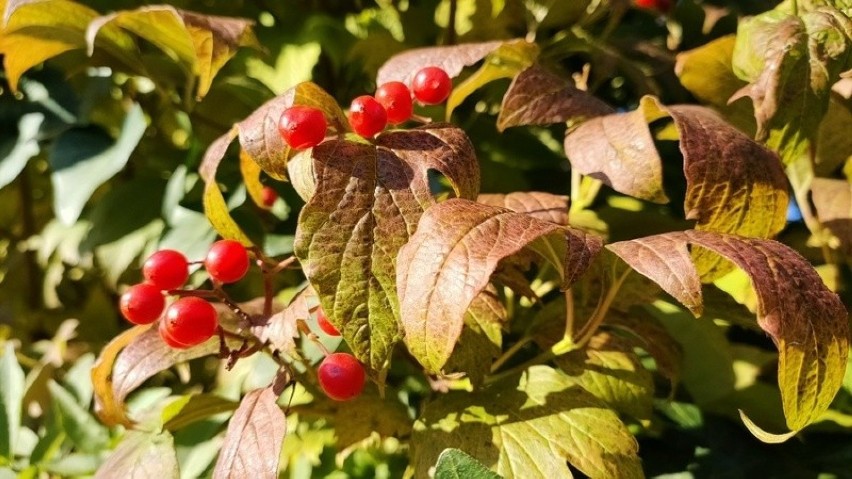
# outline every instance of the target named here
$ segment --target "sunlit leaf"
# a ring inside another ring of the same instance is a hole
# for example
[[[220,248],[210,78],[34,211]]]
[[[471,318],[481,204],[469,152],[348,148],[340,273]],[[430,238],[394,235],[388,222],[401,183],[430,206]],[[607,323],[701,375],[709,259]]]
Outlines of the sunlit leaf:
[[[307,321],[311,316],[311,307],[316,303],[316,292],[309,286],[297,294],[285,308],[276,310],[268,319],[261,322],[257,322],[251,326],[252,333],[263,343],[268,343],[274,350],[282,352],[294,358],[299,357],[296,340],[299,336],[298,321]]]
[[[472,65],[481,60],[504,44],[504,41],[492,41],[480,43],[470,43],[457,45],[411,49],[392,57],[379,69],[375,83],[379,85],[392,81],[400,81],[409,85],[414,76],[418,71],[426,66],[434,66],[442,68],[452,78],[458,76],[464,67]]]
[[[238,241],[247,246],[253,246],[252,242],[232,217],[222,192],[216,180],[216,173],[220,163],[237,133],[236,129],[231,129],[212,143],[207,149],[199,169],[201,175],[205,183],[203,199],[205,214],[213,227],[222,238]]]
[[[697,315],[702,313],[702,298],[699,278],[687,245],[709,249],[742,268],[750,277],[758,296],[757,323],[775,342],[779,352],[778,379],[787,425],[792,431],[798,431],[817,419],[828,407],[840,387],[848,356],[849,328],[846,310],[837,295],[828,290],[808,262],[792,249],[774,241],[745,238],[708,232],[686,231],[665,234],[611,244],[607,246],[638,272],[652,279]]]
[[[483,204],[504,208],[529,215],[541,220],[555,223],[564,226],[568,226],[568,209],[569,197],[542,192],[524,192],[520,191],[506,194],[480,194],[476,201]]]
[[[277,477],[279,458],[283,441],[287,431],[287,424],[284,413],[276,403],[278,396],[271,386],[249,392],[242,400],[239,407],[230,420],[224,443],[212,474],[215,479],[231,478],[248,478]]]
[[[438,458],[435,468],[435,479],[500,479],[500,476],[490,471],[483,465],[467,454],[460,450],[450,448],[443,451]]]
[[[497,383],[476,393],[450,393],[428,404],[416,424],[412,440],[414,477],[425,477],[445,448],[458,448],[507,479],[572,477],[566,461],[592,479],[617,478],[642,478],[643,474],[637,454],[637,444],[617,415],[563,374],[545,366],[535,366],[520,375]]]
[[[109,440],[108,431],[89,413],[85,407],[79,404],[74,396],[54,381],[50,380],[47,384],[55,410],[61,419],[62,428],[66,433],[77,449],[86,452],[96,452],[102,450],[107,444]]]
[[[195,422],[223,412],[233,411],[238,407],[237,403],[212,394],[189,394],[180,397],[169,404],[163,409],[162,416],[163,428],[170,431],[175,431]]]
[[[17,360],[13,344],[7,342],[3,350],[3,354],[0,358],[0,457],[13,458],[14,446],[21,426],[22,402],[24,394],[24,373]]]
[[[95,475],[95,479],[106,479],[118,477],[133,479],[139,478],[177,479],[179,475],[179,467],[172,436],[169,432],[152,433],[131,431],[101,466]]]
[[[812,199],[820,222],[837,238],[839,248],[848,257],[852,258],[852,183],[842,180],[819,178],[815,178],[811,184]]]
[[[259,165],[248,156],[245,152],[241,150],[239,158],[240,170],[247,192],[255,204],[263,208],[267,208],[263,200],[263,185],[260,180],[262,170]]]
[[[39,153],[40,149],[37,136],[45,116],[41,113],[35,112],[22,115],[18,123],[17,135],[0,140],[0,189],[15,180],[31,158]]]
[[[541,255],[562,273],[563,287],[568,287],[582,275],[600,248],[600,240],[581,232],[506,209],[460,199],[451,199],[432,207],[421,218],[417,231],[400,251],[398,258],[397,286],[406,345],[414,357],[430,372],[439,372],[449,357],[461,332],[465,313],[473,300],[486,286],[500,261],[527,247]]]

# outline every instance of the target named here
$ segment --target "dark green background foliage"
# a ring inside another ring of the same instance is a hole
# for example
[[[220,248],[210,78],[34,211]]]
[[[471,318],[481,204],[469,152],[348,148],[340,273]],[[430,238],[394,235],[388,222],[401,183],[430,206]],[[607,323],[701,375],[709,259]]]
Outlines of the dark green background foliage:
[[[40,3],[0,0],[0,56],[0,297],[0,477],[89,477],[106,462],[110,470],[187,478],[211,475],[231,416],[244,396],[273,408],[268,424],[277,424],[275,401],[286,410],[288,431],[281,448],[280,477],[397,477],[421,474],[439,458],[435,477],[493,477],[473,457],[496,469],[497,452],[440,435],[441,413],[463,410],[482,422],[458,420],[473,435],[499,422],[493,415],[542,396],[541,415],[525,411],[517,419],[549,427],[573,420],[554,393],[600,381],[623,381],[611,391],[577,395],[572,401],[591,404],[600,422],[635,435],[646,477],[852,477],[852,373],[827,372],[841,388],[821,417],[791,420],[786,398],[796,387],[778,377],[778,336],[753,318],[764,315],[747,275],[713,262],[717,257],[690,240],[705,286],[701,319],[637,273],[626,276],[600,333],[586,337],[592,347],[545,360],[565,373],[538,364],[520,382],[512,375],[538,359],[564,332],[566,302],[558,290],[557,264],[541,264],[529,271],[512,263],[497,272],[495,294],[510,320],[490,330],[474,328],[477,302],[468,313],[460,345],[449,358],[423,358],[414,343],[398,344],[387,372],[384,356],[367,362],[357,344],[349,344],[386,388],[384,398],[373,384],[352,404],[324,401],[309,371],[298,367],[301,385],[277,398],[266,388],[279,366],[266,354],[253,355],[227,373],[214,357],[184,363],[170,356],[118,395],[140,427],[131,432],[102,424],[93,411],[93,397],[108,381],[93,385],[89,370],[106,344],[128,327],[115,307],[123,286],[140,281],[140,262],[156,249],[173,248],[198,261],[219,234],[243,238],[275,258],[297,254],[306,270],[288,269],[275,276],[273,288],[282,304],[291,300],[311,278],[296,232],[304,197],[276,171],[262,172],[232,144],[210,180],[198,172],[208,146],[265,103],[302,82],[313,81],[344,107],[356,96],[375,91],[378,69],[396,54],[415,48],[500,40],[510,45],[463,69],[453,84],[466,86],[449,119],[469,136],[479,167],[481,194],[533,191],[572,196],[569,224],[613,243],[692,228],[776,239],[800,253],[847,306],[852,304],[852,199],[852,107],[850,78],[837,82],[852,66],[852,5],[843,0],[680,0],[668,15],[635,7],[627,0],[342,0],[172,1],[181,14],[127,0],[44,0]],[[601,161],[609,150],[583,142],[563,144],[566,134],[594,138],[609,107],[591,100],[557,121],[538,110],[513,124],[501,116],[512,79],[535,62],[567,84],[572,81],[619,112],[633,112],[663,166],[659,191],[637,193],[593,181],[581,160]],[[676,104],[712,106],[731,125],[779,154],[787,175],[765,173],[760,154],[720,166],[760,180],[724,196],[692,190],[700,160],[731,147],[731,140],[691,150],[684,145],[693,116]],[[587,319],[624,264],[608,251],[573,289],[571,309]],[[191,20],[183,11],[249,20],[235,24],[205,23],[215,53],[206,62],[169,36],[189,34],[150,12]],[[639,476],[638,465],[620,457],[605,465],[572,450],[552,453],[580,477],[617,463],[624,477]],[[815,423],[784,445],[761,444],[743,425],[738,409],[773,433]],[[244,303],[265,294],[260,274],[227,288],[233,300]],[[466,196],[453,174],[431,175],[433,193]],[[758,215],[744,225],[696,215],[704,209]],[[120,16],[102,27],[88,52],[86,29],[92,19],[113,12]],[[275,189],[281,197],[271,209],[256,204],[258,181]],[[420,364],[468,374],[470,381],[424,375]],[[587,376],[597,367],[634,369],[625,378]],[[308,364],[321,356],[311,341],[299,339],[296,345]],[[486,384],[482,405],[496,396],[510,401],[477,408],[466,403]],[[222,193],[226,208],[204,207],[211,183]],[[785,219],[775,200],[788,192],[797,202]],[[417,113],[444,121],[445,107],[420,107]],[[632,444],[614,432],[613,451]],[[770,27],[781,18],[790,24],[783,35]],[[788,45],[793,49],[774,56],[769,45]],[[190,277],[192,287],[205,284],[201,270]],[[129,27],[132,10],[146,27]],[[333,296],[314,283],[324,305]],[[489,371],[492,360],[507,351],[506,359]],[[577,151],[573,173],[565,153]],[[473,386],[477,392],[436,392]],[[811,285],[791,283],[790,291],[807,290]],[[614,248],[637,272],[642,267]],[[699,245],[722,253],[710,240]]]

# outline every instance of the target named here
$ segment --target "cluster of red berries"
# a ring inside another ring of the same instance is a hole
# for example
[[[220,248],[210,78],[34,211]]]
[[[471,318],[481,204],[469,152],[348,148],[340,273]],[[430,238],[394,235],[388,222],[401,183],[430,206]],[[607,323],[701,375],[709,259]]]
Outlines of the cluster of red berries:
[[[359,96],[352,101],[349,114],[350,125],[354,132],[366,138],[371,138],[384,129],[388,123],[396,125],[409,120],[413,113],[413,98],[422,104],[429,105],[439,104],[447,99],[452,88],[452,83],[448,74],[440,67],[430,66],[419,70],[413,78],[410,87],[399,81],[386,82],[379,87],[374,96],[367,95]],[[293,106],[283,112],[278,125],[281,136],[290,147],[296,149],[305,149],[318,145],[325,138],[327,123],[324,114],[316,108],[305,106]]]
[[[135,324],[149,324],[161,318],[158,330],[164,342],[173,348],[184,349],[203,343],[215,334],[218,327],[218,315],[213,305],[203,298],[190,296],[177,299],[166,308],[165,294],[184,285],[189,275],[189,262],[182,253],[168,249],[155,252],[144,262],[142,270],[144,282],[130,287],[120,298],[120,310],[127,320]],[[217,283],[232,283],[242,279],[249,267],[248,251],[241,243],[230,240],[221,240],[211,246],[203,262],[208,275]]]

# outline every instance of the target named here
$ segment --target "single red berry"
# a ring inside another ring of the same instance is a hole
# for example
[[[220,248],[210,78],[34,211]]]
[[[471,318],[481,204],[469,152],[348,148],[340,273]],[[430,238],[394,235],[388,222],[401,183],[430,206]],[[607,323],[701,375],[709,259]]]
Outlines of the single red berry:
[[[327,127],[327,123],[324,114],[319,110],[315,108],[304,106],[294,106],[285,110],[280,118],[278,125],[279,132],[284,140],[291,148],[300,149],[306,149],[318,145],[325,137]]]
[[[219,282],[224,283],[232,283],[241,279],[246,273],[249,267],[249,260],[247,250],[241,243],[231,240],[220,240],[213,244],[209,250],[204,261],[205,267],[210,277]]]
[[[666,13],[670,12],[674,5],[673,0],[634,0],[637,7],[652,10],[656,10],[662,13]]]
[[[218,315],[213,305],[204,299],[196,297],[185,297],[177,300],[167,308],[164,319],[166,336],[176,344],[191,347],[202,343],[210,338],[215,334],[218,324]]]
[[[124,317],[129,321],[135,324],[150,324],[159,318],[162,313],[165,306],[165,299],[160,289],[156,286],[146,283],[142,283],[130,287],[120,298],[120,310]]]
[[[181,253],[173,250],[165,249],[153,253],[143,264],[142,271],[146,281],[162,290],[167,290],[179,288],[185,283],[189,275],[187,258]]]
[[[350,107],[349,120],[352,127],[355,132],[365,138],[371,138],[384,129],[387,123],[387,113],[384,108],[374,97],[368,95],[364,95],[354,99]]]
[[[452,83],[448,74],[442,68],[431,66],[422,69],[417,72],[412,81],[412,90],[415,97],[419,102],[428,105],[440,104],[447,99],[452,88]]]
[[[405,122],[412,116],[413,110],[413,104],[410,90],[404,83],[397,81],[393,81],[382,85],[376,90],[375,99],[386,109],[388,122],[392,124],[397,124]]]
[[[269,186],[264,186],[261,193],[262,204],[267,208],[271,208],[274,204],[278,197],[278,195],[275,189]]]
[[[333,324],[330,323],[327,316],[324,311],[321,307],[317,311],[317,322],[319,326],[327,335],[336,337],[341,335],[340,333]]]
[[[318,369],[318,379],[321,387],[329,398],[339,401],[345,401],[353,399],[362,392],[366,377],[364,369],[355,357],[347,353],[333,353],[323,360]]]
[[[167,321],[163,320],[164,321],[160,321],[158,328],[158,332],[163,342],[169,346],[174,349],[185,349],[189,347],[188,345],[178,342],[174,339],[168,329],[167,325]]]

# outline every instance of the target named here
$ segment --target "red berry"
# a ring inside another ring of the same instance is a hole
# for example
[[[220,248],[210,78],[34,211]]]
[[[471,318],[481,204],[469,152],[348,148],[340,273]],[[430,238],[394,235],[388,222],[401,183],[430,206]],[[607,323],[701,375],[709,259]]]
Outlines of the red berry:
[[[213,305],[204,299],[196,297],[185,297],[177,300],[167,308],[163,322],[165,331],[164,340],[168,338],[175,344],[191,347],[202,343],[210,338],[215,334],[218,324],[218,315]]]
[[[181,253],[173,250],[165,249],[153,253],[143,264],[142,271],[145,278],[148,282],[162,290],[176,289],[183,285],[186,281],[189,275],[187,258]]]
[[[447,99],[452,88],[452,83],[448,74],[442,68],[431,66],[424,68],[417,72],[412,81],[412,90],[416,99],[423,104],[430,105],[440,104]]]
[[[215,280],[222,283],[232,283],[241,279],[246,273],[249,267],[249,259],[246,249],[241,243],[231,240],[220,240],[212,245],[208,252],[204,261],[205,268],[210,276]]]
[[[323,360],[318,369],[318,378],[321,387],[328,397],[334,400],[341,401],[351,400],[360,394],[364,387],[366,376],[363,368],[355,357],[347,353],[333,353]]]
[[[164,343],[174,349],[185,349],[189,347],[188,345],[178,342],[174,339],[168,330],[167,326],[168,322],[164,320],[159,322],[158,331],[160,336]]]
[[[355,132],[363,137],[368,138],[372,137],[384,129],[387,123],[387,114],[384,108],[374,97],[368,95],[364,95],[354,99],[350,107],[349,120],[352,127]]]
[[[293,106],[284,111],[279,121],[278,128],[281,135],[284,140],[291,148],[300,149],[305,149],[318,145],[325,137],[327,127],[327,123],[324,114],[319,110],[315,108],[304,106]]]
[[[262,204],[267,208],[271,208],[274,204],[278,197],[278,195],[275,189],[269,186],[264,186],[261,193]]]
[[[382,84],[376,91],[375,98],[385,109],[387,113],[388,122],[392,124],[397,124],[405,122],[412,116],[413,108],[413,104],[410,91],[404,83],[395,81]]]
[[[319,326],[327,335],[336,337],[341,335],[340,333],[333,324],[330,323],[327,316],[324,311],[321,307],[317,311],[317,321]]]
[[[162,313],[165,306],[165,299],[160,289],[156,286],[145,283],[131,286],[120,298],[120,310],[124,317],[129,321],[135,324],[150,324],[159,318]]]
[[[637,7],[645,9],[656,10],[663,13],[668,13],[673,8],[674,4],[673,0],[634,0]]]

